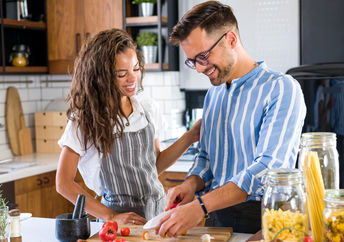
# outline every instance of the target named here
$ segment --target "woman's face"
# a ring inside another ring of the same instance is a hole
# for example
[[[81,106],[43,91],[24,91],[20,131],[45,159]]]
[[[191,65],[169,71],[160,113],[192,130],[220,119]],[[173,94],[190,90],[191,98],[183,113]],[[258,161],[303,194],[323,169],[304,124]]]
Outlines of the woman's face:
[[[139,68],[139,63],[135,50],[129,48],[124,51],[124,52],[117,54],[116,61],[115,72],[116,70],[116,76],[117,82],[121,92],[122,96],[126,96],[130,97],[134,95],[136,92],[136,86],[141,76],[141,72]]]

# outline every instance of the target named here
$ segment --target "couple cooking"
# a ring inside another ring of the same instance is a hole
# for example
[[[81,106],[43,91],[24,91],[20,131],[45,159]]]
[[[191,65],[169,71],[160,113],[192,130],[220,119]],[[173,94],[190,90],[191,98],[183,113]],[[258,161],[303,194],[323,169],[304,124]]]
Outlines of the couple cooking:
[[[206,217],[206,226],[233,227],[235,232],[254,233],[261,229],[261,208],[260,201],[264,192],[263,175],[271,168],[294,167],[306,108],[299,84],[290,76],[270,70],[265,63],[253,60],[244,48],[240,39],[238,24],[230,6],[214,1],[207,1],[192,8],[178,22],[170,36],[170,43],[181,46],[187,58],[185,64],[196,71],[207,75],[212,85],[205,96],[202,121],[198,122],[171,146],[161,152],[159,145],[159,137],[163,129],[164,123],[156,103],[140,95],[144,70],[143,56],[127,33],[117,28],[100,32],[83,47],[76,61],[71,88],[67,99],[70,104],[67,114],[69,121],[59,144],[62,148],[57,171],[56,184],[58,192],[74,204],[79,193],[87,195],[86,212],[102,220],[115,220],[120,223],[143,225],[151,218],[170,208],[175,202],[180,202],[178,206],[165,215],[155,229],[161,236],[176,236],[198,224]],[[192,143],[199,140],[200,151],[183,183],[169,190],[167,196],[157,177],[182,155]],[[102,197],[101,202],[95,199],[73,180],[78,168],[87,186]]]

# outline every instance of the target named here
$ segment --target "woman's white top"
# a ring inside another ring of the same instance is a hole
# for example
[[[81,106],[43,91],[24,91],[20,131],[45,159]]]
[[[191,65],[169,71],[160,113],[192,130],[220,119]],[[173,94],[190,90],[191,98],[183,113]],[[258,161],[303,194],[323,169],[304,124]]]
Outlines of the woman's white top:
[[[68,121],[65,131],[58,143],[60,147],[67,146],[80,155],[78,166],[79,171],[82,176],[87,187],[94,191],[99,195],[102,195],[103,191],[103,186],[100,177],[100,162],[102,158],[102,152],[99,156],[97,149],[92,144],[88,145],[89,148],[85,151],[80,130],[76,128],[76,122]],[[124,132],[135,132],[144,128],[149,124],[145,116],[145,112],[149,115],[155,129],[155,138],[159,138],[163,132],[166,126],[166,123],[160,111],[158,104],[152,99],[142,95],[138,96],[135,95],[130,98],[133,107],[133,111],[128,118],[130,126],[124,126]],[[126,124],[127,122],[125,118],[123,118],[123,123]]]

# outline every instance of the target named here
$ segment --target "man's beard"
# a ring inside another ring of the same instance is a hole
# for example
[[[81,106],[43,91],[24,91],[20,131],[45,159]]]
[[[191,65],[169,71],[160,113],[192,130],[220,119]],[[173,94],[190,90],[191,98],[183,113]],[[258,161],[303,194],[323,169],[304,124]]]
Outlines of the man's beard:
[[[216,78],[210,79],[211,84],[215,86],[221,85],[229,80],[230,72],[231,72],[232,64],[228,64],[230,65],[225,65],[227,66],[223,69],[221,69],[216,65],[214,65],[218,72],[218,77]]]

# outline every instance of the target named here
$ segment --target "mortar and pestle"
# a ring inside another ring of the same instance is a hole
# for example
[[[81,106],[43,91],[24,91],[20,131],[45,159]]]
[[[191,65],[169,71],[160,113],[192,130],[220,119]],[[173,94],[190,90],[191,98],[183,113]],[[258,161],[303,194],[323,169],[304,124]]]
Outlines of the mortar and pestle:
[[[86,214],[84,210],[86,201],[85,195],[79,193],[74,209],[73,214],[70,213],[62,214],[56,217],[56,224],[55,233],[56,237],[59,241],[66,242],[74,242],[80,239],[84,240],[89,238],[90,234],[90,220],[89,215]]]

